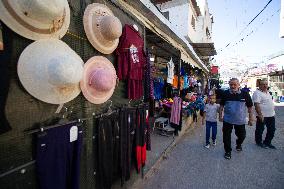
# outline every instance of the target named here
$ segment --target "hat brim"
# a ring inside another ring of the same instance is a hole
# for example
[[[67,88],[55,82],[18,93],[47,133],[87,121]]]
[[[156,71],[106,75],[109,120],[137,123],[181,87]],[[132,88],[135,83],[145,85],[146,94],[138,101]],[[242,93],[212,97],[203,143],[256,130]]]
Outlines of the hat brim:
[[[74,61],[78,66],[82,66],[83,71],[83,61],[68,45],[61,41],[56,39],[45,39],[36,41],[26,47],[20,56],[18,63],[17,70],[20,81],[25,89],[33,96],[38,99],[45,102],[52,104],[62,104],[71,101],[79,95],[81,91],[79,86],[79,82],[71,85],[59,87],[52,84],[48,82],[49,78],[46,70],[48,65],[48,60],[53,59],[54,55],[62,57],[62,59],[66,59],[66,61]],[[45,59],[45,62],[40,60]]]
[[[85,63],[84,68],[83,78],[80,83],[80,86],[83,94],[86,99],[90,102],[94,104],[100,104],[105,102],[112,96],[116,86],[116,82],[114,80],[114,84],[110,90],[102,92],[95,89],[89,85],[89,77],[90,75],[95,69],[100,68],[104,68],[110,71],[114,76],[115,79],[116,77],[116,71],[112,63],[106,58],[102,56],[95,56],[91,58]]]
[[[55,38],[59,39],[63,37],[66,34],[70,24],[70,10],[69,5],[67,0],[66,0],[65,11],[65,16],[64,21],[61,27],[61,28],[54,32],[43,32],[43,30],[45,31],[50,29],[50,26],[41,23],[34,20],[32,20],[26,16],[23,12],[15,12],[15,16],[11,15],[9,11],[7,10],[3,1],[0,1],[0,20],[4,22],[9,28],[20,35],[24,37],[32,40],[36,40],[50,38]],[[19,19],[30,25],[32,27],[27,27],[23,25],[26,25],[18,21]],[[10,1],[11,4],[15,3],[14,1]]]
[[[93,26],[93,22],[98,23],[98,19],[100,15],[97,14],[97,12],[103,12],[106,14],[104,15],[114,16],[111,10],[106,6],[102,4],[97,3],[93,3],[93,4],[88,5],[84,12],[83,21],[84,29],[87,37],[92,46],[102,53],[106,54],[110,54],[111,53],[117,48],[119,41],[119,39],[114,39],[116,40],[111,41],[104,39],[104,38],[97,27]],[[92,19],[96,19],[95,21]]]

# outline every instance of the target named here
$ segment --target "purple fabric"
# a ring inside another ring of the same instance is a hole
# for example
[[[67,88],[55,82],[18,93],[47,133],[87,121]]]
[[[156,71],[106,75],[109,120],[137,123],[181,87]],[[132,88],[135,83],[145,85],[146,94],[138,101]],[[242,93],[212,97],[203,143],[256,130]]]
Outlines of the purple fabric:
[[[181,105],[182,101],[180,97],[174,97],[173,103],[171,111],[171,115],[170,122],[175,124],[179,125],[180,119]]]
[[[78,127],[78,138],[76,141],[70,142],[70,128],[77,125],[71,124],[66,125],[51,129],[38,134],[37,139],[36,167],[37,174],[39,182],[40,189],[79,189],[80,162],[80,157],[82,145],[82,131],[80,127]]]

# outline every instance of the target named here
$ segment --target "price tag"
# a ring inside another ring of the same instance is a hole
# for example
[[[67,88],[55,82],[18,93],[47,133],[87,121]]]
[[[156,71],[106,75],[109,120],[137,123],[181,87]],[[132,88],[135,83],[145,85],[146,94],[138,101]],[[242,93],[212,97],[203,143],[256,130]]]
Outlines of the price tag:
[[[72,126],[70,129],[70,142],[76,141],[78,138],[78,127],[76,126]]]

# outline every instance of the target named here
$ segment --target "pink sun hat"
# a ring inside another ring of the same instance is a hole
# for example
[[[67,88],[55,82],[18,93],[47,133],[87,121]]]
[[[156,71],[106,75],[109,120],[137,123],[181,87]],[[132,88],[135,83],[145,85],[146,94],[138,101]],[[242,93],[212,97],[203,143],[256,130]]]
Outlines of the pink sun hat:
[[[117,48],[119,41],[119,37],[121,36],[122,32],[122,25],[120,21],[112,12],[106,5],[98,3],[93,3],[89,5],[85,9],[84,13],[83,20],[84,29],[87,37],[92,46],[102,53],[105,54],[110,54]]]
[[[103,103],[109,99],[112,95],[116,86],[116,80],[117,78],[116,71],[112,63],[106,58],[102,56],[94,56],[87,61],[84,66],[83,78],[80,83],[80,86],[83,94],[86,99],[90,102],[94,104],[99,104]]]

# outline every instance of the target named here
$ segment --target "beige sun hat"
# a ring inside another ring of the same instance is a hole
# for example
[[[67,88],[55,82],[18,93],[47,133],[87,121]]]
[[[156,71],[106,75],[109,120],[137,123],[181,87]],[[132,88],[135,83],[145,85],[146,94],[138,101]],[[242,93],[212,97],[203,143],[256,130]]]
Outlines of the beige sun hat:
[[[83,20],[84,27],[87,37],[90,42],[96,49],[102,53],[106,54],[110,54],[111,53],[117,48],[119,41],[119,37],[121,36],[122,32],[122,25],[120,21],[117,17],[115,17],[111,10],[106,6],[102,4],[96,3],[94,3],[87,6],[84,13]]]
[[[116,71],[112,63],[106,58],[102,56],[95,56],[91,58],[85,63],[84,68],[83,78],[80,83],[80,86],[83,94],[88,101],[95,104],[99,104],[103,103],[109,99],[112,95],[114,91],[116,84],[117,74],[116,76]]]
[[[26,38],[34,40],[53,37],[54,38],[62,38],[66,33],[70,23],[70,9],[67,0],[4,0],[0,0],[0,19],[10,28],[15,32]]]
[[[43,39],[34,42],[25,48],[19,58],[17,70],[20,81],[25,89],[34,97],[42,101],[53,104],[62,104],[72,100],[80,94],[80,90],[79,83],[82,78],[83,72],[83,61],[67,44],[60,40],[52,38],[48,39]]]

